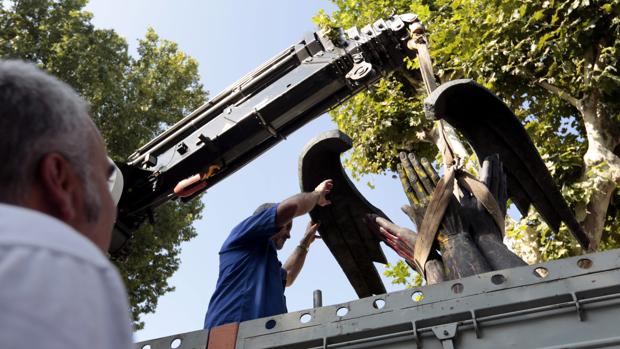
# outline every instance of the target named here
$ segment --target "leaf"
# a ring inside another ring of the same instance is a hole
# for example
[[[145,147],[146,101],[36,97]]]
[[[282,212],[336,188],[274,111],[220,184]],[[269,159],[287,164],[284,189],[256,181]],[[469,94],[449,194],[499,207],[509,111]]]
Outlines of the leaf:
[[[540,21],[541,20],[545,17],[544,12],[546,11],[542,10],[537,10],[532,16],[533,21],[536,22]]]

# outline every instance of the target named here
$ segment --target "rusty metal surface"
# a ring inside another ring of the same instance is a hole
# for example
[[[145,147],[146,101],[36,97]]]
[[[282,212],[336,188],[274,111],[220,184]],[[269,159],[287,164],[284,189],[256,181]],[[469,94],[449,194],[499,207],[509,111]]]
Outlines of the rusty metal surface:
[[[462,133],[476,151],[478,159],[483,159],[490,155],[497,153],[504,165],[508,182],[508,194],[523,214],[527,214],[530,203],[535,207],[552,229],[558,230],[562,221],[564,222],[584,249],[588,249],[589,241],[555,184],[547,168],[523,126],[512,112],[502,101],[489,91],[471,80],[462,79],[449,82],[438,87],[425,101],[426,116],[431,119],[443,119]]]
[[[385,288],[375,267],[372,262],[387,263],[386,259],[380,246],[379,241],[367,227],[364,221],[364,216],[370,212],[386,218],[385,214],[371,204],[359,193],[346,174],[340,160],[340,154],[351,148],[351,141],[349,137],[337,130],[333,130],[320,134],[307,144],[299,159],[299,172],[300,184],[302,191],[312,191],[321,182],[325,179],[333,179],[334,187],[329,197],[333,204],[323,207],[318,207],[309,213],[315,222],[320,222],[319,233],[327,246],[336,259],[360,298],[385,293]]]

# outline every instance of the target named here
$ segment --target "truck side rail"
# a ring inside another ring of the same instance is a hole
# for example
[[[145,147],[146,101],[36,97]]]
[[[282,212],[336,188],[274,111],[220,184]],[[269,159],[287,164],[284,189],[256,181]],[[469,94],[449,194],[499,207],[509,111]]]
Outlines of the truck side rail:
[[[300,349],[339,348],[371,348],[396,349],[407,348],[442,349],[455,348],[463,349],[476,348],[599,348],[620,346],[620,333],[617,328],[620,314],[620,249],[547,262],[541,264],[491,272],[448,282],[370,297],[346,303],[304,310],[240,323],[230,342],[232,348],[293,348]],[[168,349],[174,340],[180,349],[206,346],[214,331],[201,330],[137,343],[137,349]]]

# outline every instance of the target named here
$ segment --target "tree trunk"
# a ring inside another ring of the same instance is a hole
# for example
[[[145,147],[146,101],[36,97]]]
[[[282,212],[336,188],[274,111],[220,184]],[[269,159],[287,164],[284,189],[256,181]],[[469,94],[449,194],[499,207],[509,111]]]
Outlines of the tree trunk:
[[[532,227],[528,226],[524,220],[527,220],[527,217],[522,218],[521,221],[516,221],[509,216],[506,216],[506,221],[509,221],[511,226],[521,226],[525,227],[523,231],[520,232],[521,238],[517,239],[513,237],[506,236],[504,239],[505,243],[511,251],[515,252],[522,260],[531,265],[543,262],[543,259],[540,250],[541,246],[540,246],[538,234]]]
[[[612,152],[619,142],[618,135],[619,131],[617,123],[608,116],[596,93],[594,93],[586,98],[580,108],[586,130],[588,145],[587,151],[584,156],[585,170],[582,176],[582,182],[595,190],[588,200],[586,207],[586,217],[582,224],[585,231],[591,237],[594,250],[599,246],[608,208],[612,194],[620,183],[620,159]]]

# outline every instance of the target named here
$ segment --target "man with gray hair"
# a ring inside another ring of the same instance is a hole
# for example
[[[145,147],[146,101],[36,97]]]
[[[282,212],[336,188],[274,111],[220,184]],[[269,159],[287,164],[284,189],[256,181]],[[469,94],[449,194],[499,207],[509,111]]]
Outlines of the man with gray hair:
[[[89,116],[88,106],[69,86],[29,64],[18,61],[0,61],[0,209],[0,325],[0,348],[133,348],[128,303],[124,287],[117,271],[106,257],[117,208],[108,189],[108,182],[116,168],[107,157],[103,139]]]

